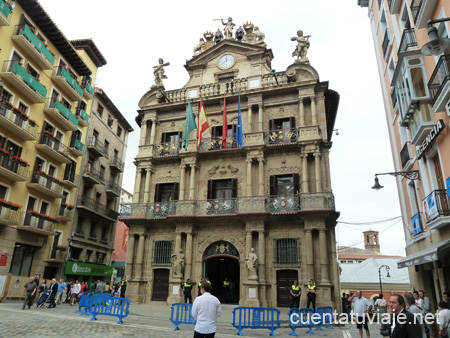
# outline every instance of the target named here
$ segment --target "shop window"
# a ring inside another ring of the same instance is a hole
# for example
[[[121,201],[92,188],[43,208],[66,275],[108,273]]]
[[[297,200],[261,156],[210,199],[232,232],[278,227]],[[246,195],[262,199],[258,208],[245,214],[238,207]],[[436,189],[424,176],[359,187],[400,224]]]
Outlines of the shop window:
[[[274,255],[275,259],[274,264],[276,266],[298,266],[300,262],[299,243],[299,239],[291,238],[284,238],[280,239],[274,239],[274,247],[275,251]]]
[[[153,253],[152,257],[153,257],[152,265],[158,265],[162,266],[166,265],[170,266],[171,264],[172,249],[173,245],[173,241],[162,240],[160,241],[154,241],[153,246]]]
[[[15,246],[13,257],[11,265],[11,271],[12,275],[19,276],[30,276],[30,272],[33,260],[34,253],[36,247],[23,244],[18,244],[18,242]]]

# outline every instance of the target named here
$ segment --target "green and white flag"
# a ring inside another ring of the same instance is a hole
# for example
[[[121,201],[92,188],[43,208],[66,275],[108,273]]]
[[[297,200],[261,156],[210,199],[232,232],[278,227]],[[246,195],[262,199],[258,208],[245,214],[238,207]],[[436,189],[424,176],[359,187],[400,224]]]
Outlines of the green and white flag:
[[[188,147],[188,143],[189,135],[193,130],[197,129],[195,118],[192,108],[190,100],[188,102],[187,114],[186,118],[185,131],[183,135],[183,142],[182,146],[186,151]]]

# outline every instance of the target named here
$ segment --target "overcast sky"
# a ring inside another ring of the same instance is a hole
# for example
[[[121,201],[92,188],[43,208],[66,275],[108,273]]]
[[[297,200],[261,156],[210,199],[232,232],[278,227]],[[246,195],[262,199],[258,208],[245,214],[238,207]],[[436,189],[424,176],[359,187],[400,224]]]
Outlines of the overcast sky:
[[[267,2],[245,1],[170,1],[157,2],[145,0],[126,1],[108,0],[40,0],[42,5],[68,39],[92,38],[108,62],[106,66],[100,68],[95,85],[103,88],[135,130],[129,137],[123,187],[133,193],[135,172],[133,160],[137,154],[140,129],[134,121],[140,98],[148,91],[153,83],[153,67],[160,57],[171,64],[165,69],[168,79],[164,82],[166,90],[180,89],[188,81],[188,75],[183,66],[192,56],[192,49],[206,30],[214,32],[223,27],[220,22],[212,19],[232,17],[237,28],[247,21],[251,21],[265,34],[268,47],[272,49],[274,56],[272,67],[278,71],[284,71],[294,60],[291,55],[296,43],[290,41],[298,29],[303,29],[305,35],[311,35],[311,46],[307,56],[311,64],[319,73],[321,81],[329,81],[329,88],[340,93],[340,102],[335,129],[339,129],[339,136],[333,135],[333,146],[330,151],[332,183],[337,209],[341,214],[339,221],[355,223],[362,223],[392,218],[400,215],[398,196],[395,179],[389,176],[380,176],[380,183],[386,187],[378,192],[370,189],[374,182],[374,173],[394,171],[378,74],[367,10],[358,6],[356,0],[337,1],[333,0],[282,0]],[[338,245],[352,245],[363,247],[362,231],[370,229],[379,230],[382,254],[406,255],[402,219],[396,222],[356,225],[338,224]]]

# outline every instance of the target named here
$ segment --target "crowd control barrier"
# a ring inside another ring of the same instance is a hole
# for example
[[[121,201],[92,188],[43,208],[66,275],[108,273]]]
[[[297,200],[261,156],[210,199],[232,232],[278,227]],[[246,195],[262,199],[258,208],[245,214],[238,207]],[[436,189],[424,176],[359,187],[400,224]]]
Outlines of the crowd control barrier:
[[[274,331],[280,327],[280,310],[272,308],[241,307],[236,307],[238,308],[233,309],[233,321],[232,326],[238,329],[238,333],[241,337],[243,328],[258,329],[269,329],[271,336],[275,337],[275,333]]]
[[[96,316],[98,315],[115,316],[119,318],[117,324],[123,323],[123,318],[127,317],[129,313],[130,300],[124,298],[112,297],[98,296],[94,296],[91,310],[92,316],[91,320],[97,320]]]
[[[192,316],[192,304],[186,303],[174,303],[171,307],[171,316],[170,320],[175,326],[173,330],[174,331],[179,330],[179,325],[182,324],[188,324],[195,325],[196,323],[195,319]]]
[[[329,324],[325,327],[327,328],[336,329],[331,325],[333,318],[332,307],[317,307],[316,309],[316,313],[314,323],[318,323],[318,327],[314,330],[319,330],[324,331],[324,329],[320,326],[323,324]]]
[[[313,313],[313,309],[307,308],[300,308],[302,309],[295,308],[291,308],[288,315],[289,317],[289,327],[293,330],[289,335],[295,334],[293,335],[300,336],[295,332],[296,328],[303,328],[307,327],[309,329],[305,332],[315,334],[312,330],[313,324],[312,319]]]
[[[90,311],[92,307],[93,297],[94,299],[94,295],[93,293],[89,293],[85,292],[81,294],[79,302],[79,307],[77,311],[74,312],[76,313],[80,313],[85,315],[89,315]]]

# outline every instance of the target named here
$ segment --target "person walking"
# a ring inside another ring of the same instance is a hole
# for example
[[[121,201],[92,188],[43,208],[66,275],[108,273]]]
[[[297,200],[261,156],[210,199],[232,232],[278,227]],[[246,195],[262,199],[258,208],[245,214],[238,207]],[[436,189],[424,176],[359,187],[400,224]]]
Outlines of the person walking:
[[[71,290],[72,291],[72,295],[71,306],[75,305],[74,304],[78,299],[78,297],[81,291],[81,286],[78,280],[77,279]]]
[[[299,302],[301,294],[301,288],[298,284],[298,280],[295,280],[293,286],[292,284],[290,292],[291,298],[290,308],[299,308]]]
[[[393,317],[391,327],[391,338],[422,338],[422,332],[418,323],[415,319],[413,315],[405,309],[405,300],[401,295],[395,294],[390,297],[389,303],[392,308],[393,313]]]
[[[419,309],[415,302],[415,299],[412,293],[408,292],[405,292],[404,296],[405,302],[405,307],[407,311],[411,313],[418,322],[422,333],[422,338],[427,338],[423,321],[423,314],[422,310]]]
[[[55,298],[58,291],[58,284],[55,278],[53,278],[50,285],[49,289],[50,293],[49,302],[49,308],[53,308],[56,307]]]
[[[71,280],[67,283],[66,294],[66,298],[65,302],[66,304],[69,303],[70,305],[71,301],[71,297],[72,293],[71,291],[73,290],[71,290],[73,286],[73,280]]]
[[[62,296],[66,289],[66,282],[65,284],[64,279],[60,279],[59,283],[58,284],[58,288],[55,299],[56,304],[60,305],[61,304],[61,300]]]
[[[191,303],[192,305],[192,292],[191,294],[192,288],[192,284],[190,279],[188,278],[185,283],[182,283],[182,288],[184,292],[184,302],[187,303]]]
[[[196,324],[194,330],[194,338],[214,338],[216,330],[217,322],[217,318],[221,316],[221,304],[219,300],[214,296],[210,294],[211,286],[209,283],[205,282],[201,285],[201,291],[202,297],[197,297],[194,302],[192,308],[192,317],[196,320]]]
[[[311,303],[314,313],[316,308],[315,302],[316,300],[316,286],[313,279],[311,279],[310,278],[309,283],[307,286],[307,308],[309,308]]]
[[[373,306],[369,300],[362,296],[362,291],[360,290],[356,292],[356,296],[353,297],[352,301],[354,308],[354,313],[356,317],[356,322],[359,333],[360,338],[364,337],[363,336],[363,327],[365,331],[367,338],[370,338],[370,334],[367,321],[367,316]]]
[[[37,291],[37,287],[34,280],[34,277],[31,277],[29,281],[25,284],[24,289],[24,301],[22,310],[24,310],[27,305],[29,310],[30,309],[33,302],[33,298],[35,297]]]

